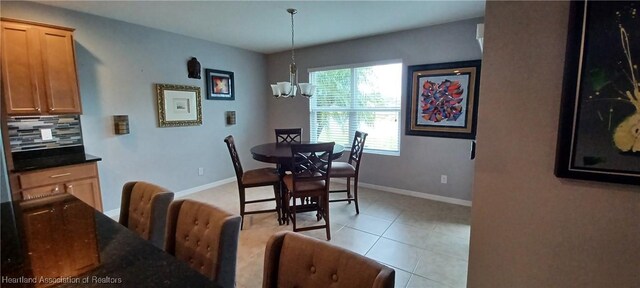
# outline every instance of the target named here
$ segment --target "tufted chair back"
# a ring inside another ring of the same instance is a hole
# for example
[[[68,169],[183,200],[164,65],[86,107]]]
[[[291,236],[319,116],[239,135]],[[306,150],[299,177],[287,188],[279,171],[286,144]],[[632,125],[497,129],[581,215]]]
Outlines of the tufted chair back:
[[[160,248],[164,247],[164,238],[167,213],[168,206],[174,198],[174,193],[162,187],[146,182],[138,181],[136,182],[128,182],[123,187],[119,223],[135,232],[142,238],[151,242],[156,246]]]
[[[263,288],[290,288],[297,287],[316,288],[334,287],[357,288],[389,288],[394,287],[395,273],[393,269],[381,264],[366,257],[323,241],[296,233],[284,230],[273,235],[267,243],[264,266],[263,281]]]
[[[241,217],[230,213],[211,205],[187,199],[174,201],[169,208],[165,241],[165,251],[184,261],[193,268],[223,287],[235,287],[236,261]]]

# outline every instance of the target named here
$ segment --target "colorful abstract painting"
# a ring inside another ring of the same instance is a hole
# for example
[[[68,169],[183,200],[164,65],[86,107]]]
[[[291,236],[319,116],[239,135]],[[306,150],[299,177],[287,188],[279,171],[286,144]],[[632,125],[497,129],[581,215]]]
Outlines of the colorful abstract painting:
[[[475,139],[475,132],[476,114],[481,61],[471,61],[408,66],[408,78],[407,125],[406,134],[413,135],[441,137]]]
[[[229,71],[218,70],[212,69],[205,69],[206,80],[207,90],[207,94],[206,98],[209,100],[235,100],[234,85],[234,73]]]

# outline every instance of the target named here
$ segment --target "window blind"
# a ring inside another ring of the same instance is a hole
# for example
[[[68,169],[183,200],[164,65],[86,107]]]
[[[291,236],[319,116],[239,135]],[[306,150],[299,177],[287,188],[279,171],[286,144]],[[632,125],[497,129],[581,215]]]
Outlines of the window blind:
[[[371,152],[379,151],[394,152],[399,152],[400,117],[402,64],[397,63],[379,65],[342,67],[338,69],[317,69],[310,73],[310,82],[317,86],[316,94],[310,100],[310,137],[312,141],[326,142],[332,141],[349,147],[352,143],[354,134],[356,130],[369,133],[364,148]]]

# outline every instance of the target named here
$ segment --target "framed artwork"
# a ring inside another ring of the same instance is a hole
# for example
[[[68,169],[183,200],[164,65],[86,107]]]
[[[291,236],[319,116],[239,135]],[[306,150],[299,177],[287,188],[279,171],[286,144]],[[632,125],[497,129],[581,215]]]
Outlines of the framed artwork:
[[[407,76],[407,93],[406,124],[405,135],[412,135],[454,138],[475,139],[476,133],[477,112],[481,62],[481,60],[409,66]]]
[[[201,97],[200,87],[192,86],[165,84],[156,84],[159,125],[161,127],[192,126],[202,124]]]
[[[206,98],[210,100],[235,100],[234,85],[234,73],[232,72],[212,69],[205,69],[207,90],[207,94]]]
[[[626,1],[579,1],[572,2],[567,47],[556,156],[555,175],[559,177],[632,184],[640,185],[640,75],[637,67],[640,54],[640,18],[636,14],[636,10],[640,8],[640,2]]]

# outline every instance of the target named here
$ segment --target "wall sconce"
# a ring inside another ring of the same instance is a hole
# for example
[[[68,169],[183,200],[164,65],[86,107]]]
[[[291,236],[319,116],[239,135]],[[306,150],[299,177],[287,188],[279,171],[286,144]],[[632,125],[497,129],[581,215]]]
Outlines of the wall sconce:
[[[480,46],[481,52],[483,51],[483,47],[484,31],[484,23],[479,23],[481,24],[477,24],[476,37],[477,41],[478,41]]]
[[[229,125],[235,125],[236,123],[236,112],[234,111],[226,111],[226,124]]]
[[[114,130],[116,135],[130,134],[129,126],[129,122],[128,115],[114,115]]]

